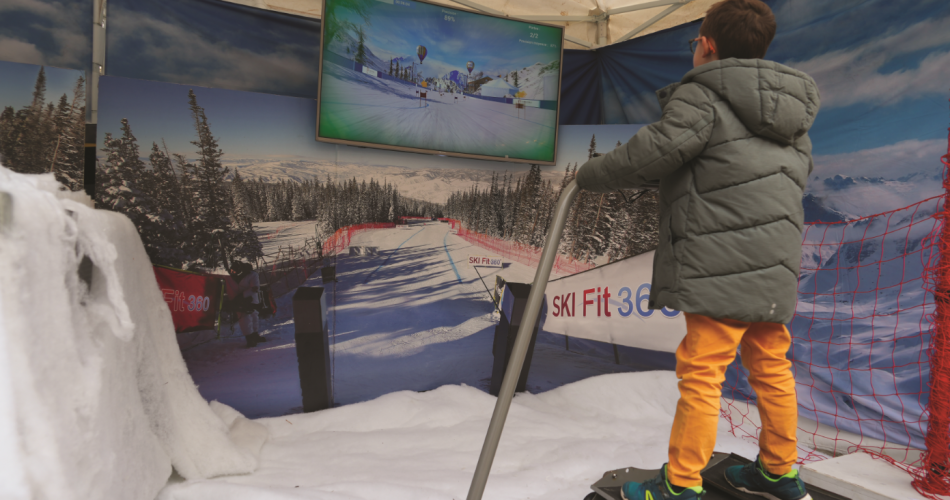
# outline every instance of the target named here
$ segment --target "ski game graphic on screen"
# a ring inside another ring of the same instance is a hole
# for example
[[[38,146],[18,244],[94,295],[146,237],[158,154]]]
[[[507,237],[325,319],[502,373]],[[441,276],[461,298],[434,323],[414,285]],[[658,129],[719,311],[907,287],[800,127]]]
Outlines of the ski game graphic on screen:
[[[498,18],[410,0],[326,0],[324,8],[323,40],[317,138],[322,141],[443,154],[546,164],[554,164],[555,157],[563,28]]]

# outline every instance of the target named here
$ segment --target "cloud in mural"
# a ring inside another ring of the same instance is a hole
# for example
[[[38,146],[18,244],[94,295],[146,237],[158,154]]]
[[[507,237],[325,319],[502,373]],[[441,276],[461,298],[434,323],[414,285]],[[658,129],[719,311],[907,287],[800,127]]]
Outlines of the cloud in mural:
[[[950,17],[917,23],[890,35],[876,38],[856,47],[829,52],[804,61],[789,61],[788,65],[812,75],[819,84],[823,108],[841,107],[864,102],[880,105],[891,105],[907,99],[917,98],[927,94],[944,93],[950,78],[950,50],[939,50],[950,43]],[[889,67],[903,59],[911,61],[914,55],[924,51],[931,51],[914,67],[903,67],[888,72]]]
[[[818,155],[814,156],[815,168],[813,175],[829,177],[835,174],[850,176],[883,177],[889,179],[907,175],[922,174],[928,176],[938,175],[941,170],[940,156],[946,153],[947,141],[942,139],[932,140],[908,140],[880,147],[860,150],[855,152],[827,155]]]
[[[14,62],[32,64],[44,64],[45,59],[43,54],[34,44],[15,39],[4,37],[0,37],[0,60]]]
[[[86,69],[91,58],[91,1],[6,0],[0,4],[0,32],[5,33],[0,38],[0,60],[41,65],[49,65],[67,68]]]
[[[303,47],[278,40],[269,43],[261,41],[268,38],[265,32],[233,41],[227,38],[234,33],[220,33],[221,39],[209,40],[191,24],[162,19],[145,10],[135,11],[114,5],[110,13],[109,56],[110,73],[137,78],[192,84],[209,87],[272,93],[304,97],[315,97],[318,75],[316,49],[311,46],[304,51]],[[308,59],[302,56],[302,52],[313,55]]]

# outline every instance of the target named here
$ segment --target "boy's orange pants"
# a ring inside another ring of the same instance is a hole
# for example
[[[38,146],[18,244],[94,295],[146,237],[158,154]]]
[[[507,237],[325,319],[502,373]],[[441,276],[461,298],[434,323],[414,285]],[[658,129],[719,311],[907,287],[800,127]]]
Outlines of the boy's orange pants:
[[[670,439],[668,477],[670,483],[681,487],[702,486],[700,473],[712,455],[716,440],[720,409],[721,389],[727,367],[735,358],[737,346],[741,346],[741,361],[750,374],[749,382],[756,393],[762,428],[759,439],[761,460],[767,471],[774,474],[787,474],[796,460],[797,399],[790,361],[785,357],[791,342],[790,334],[783,324],[763,322],[746,322],[729,319],[718,319],[684,312],[688,332],[676,351],[678,385],[681,396],[678,402]]]

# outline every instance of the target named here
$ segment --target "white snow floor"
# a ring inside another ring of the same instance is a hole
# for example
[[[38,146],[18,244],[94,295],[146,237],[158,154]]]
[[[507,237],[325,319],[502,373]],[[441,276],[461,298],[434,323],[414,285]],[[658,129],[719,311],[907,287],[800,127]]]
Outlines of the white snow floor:
[[[465,499],[496,398],[465,385],[449,385],[425,393],[402,391],[381,396],[375,400],[312,413],[256,420],[268,427],[271,437],[262,450],[262,466],[253,474],[171,484],[160,494],[159,499],[191,500],[366,499],[408,500]],[[539,394],[519,394],[514,400],[483,498],[492,500],[544,498],[554,500],[581,500],[606,470],[629,466],[656,468],[666,461],[666,447],[678,393],[673,372],[643,372],[607,375],[591,378]],[[720,424],[717,450],[737,453],[754,459],[757,447],[730,435],[725,423]]]

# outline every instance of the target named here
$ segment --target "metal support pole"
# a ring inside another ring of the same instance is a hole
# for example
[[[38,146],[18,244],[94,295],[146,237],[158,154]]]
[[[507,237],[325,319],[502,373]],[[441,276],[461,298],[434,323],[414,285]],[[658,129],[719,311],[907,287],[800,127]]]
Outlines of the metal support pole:
[[[564,189],[556,206],[553,223],[547,235],[536,274],[525,308],[524,316],[525,320],[521,323],[507,367],[496,404],[466,500],[481,500],[509,409],[527,352],[535,322],[540,311],[546,286],[557,255],[557,251],[571,206],[580,189],[575,181],[571,181]]]
[[[95,0],[94,4],[92,37],[93,35],[93,45],[91,73],[87,82],[87,92],[89,109],[88,118],[88,123],[96,124],[98,120],[98,88],[99,76],[105,74],[106,37],[106,12],[107,0]]]

